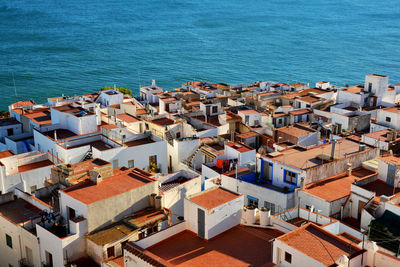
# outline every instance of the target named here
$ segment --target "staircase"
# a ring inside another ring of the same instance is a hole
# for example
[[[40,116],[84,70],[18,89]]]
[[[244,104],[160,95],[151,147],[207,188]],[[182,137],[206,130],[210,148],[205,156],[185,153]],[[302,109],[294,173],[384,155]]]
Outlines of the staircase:
[[[172,145],[173,145],[173,139],[174,139],[170,131],[167,131],[166,134],[166,138],[169,144]]]
[[[378,202],[374,200],[375,201],[372,201],[368,207],[366,209],[371,215],[375,216],[375,213],[377,209],[379,206],[379,202]]]
[[[200,151],[201,147],[199,147],[195,152],[190,155],[192,156],[190,156],[185,160],[182,162],[191,167],[193,167],[192,164],[193,166],[192,161],[195,156],[196,156],[199,151]]]
[[[91,147],[86,153],[81,161],[81,162],[92,159],[93,158],[92,149]]]

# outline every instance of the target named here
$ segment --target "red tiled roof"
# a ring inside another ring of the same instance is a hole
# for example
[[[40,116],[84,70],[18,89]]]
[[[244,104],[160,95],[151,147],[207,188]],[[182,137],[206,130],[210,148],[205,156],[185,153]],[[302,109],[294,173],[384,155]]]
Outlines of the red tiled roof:
[[[32,100],[28,100],[24,101],[19,101],[15,103],[12,104],[13,108],[16,108],[26,106],[35,105],[36,103]]]
[[[338,237],[322,228],[312,223],[309,223],[276,239],[285,243],[291,247],[312,258],[326,266],[330,266],[334,264],[337,259],[342,255],[346,255],[348,257],[355,253],[361,251],[361,248],[352,244],[343,238]]]
[[[351,175],[347,175],[346,173],[342,173],[338,175],[321,180],[307,185],[306,189],[303,191],[305,192],[331,202],[344,197],[350,195],[351,188],[351,184],[356,180],[362,180],[377,174],[378,173],[364,168],[358,168],[353,170]]]
[[[140,121],[140,120],[133,116],[128,114],[121,114],[117,115],[117,118],[125,122],[130,123],[136,122]]]
[[[39,125],[43,125],[52,124],[50,109],[43,109],[39,110],[36,110],[24,113],[24,116]]]
[[[297,115],[301,115],[309,113],[310,113],[312,112],[308,109],[298,109],[300,110],[295,110],[289,111],[289,114],[296,116]]]
[[[254,148],[252,148],[242,143],[238,142],[232,142],[234,143],[229,143],[226,145],[236,150],[241,153],[242,153],[254,150]]]
[[[207,241],[200,238],[192,232],[188,231],[184,231],[146,249],[143,254],[151,258],[170,266],[188,266],[192,267],[217,266],[241,266],[245,267],[252,266],[271,266],[272,262],[272,245],[271,240],[283,234],[283,233],[275,230],[242,226],[237,226]]]
[[[380,158],[382,160],[386,162],[390,163],[394,165],[400,166],[400,157],[392,156],[388,156]]]
[[[223,204],[231,201],[241,196],[241,195],[232,192],[220,187],[219,187],[208,190],[201,193],[189,198],[190,200],[203,207],[209,210],[217,207]]]
[[[251,109],[249,110],[239,110],[238,112],[245,114],[261,114],[259,112]]]
[[[23,165],[19,166],[18,167],[18,171],[19,173],[29,171],[34,169],[43,168],[49,166],[54,165],[54,163],[47,159],[48,160],[45,160],[33,163]]]
[[[6,158],[12,156],[14,156],[15,155],[13,151],[9,150],[4,150],[6,151],[1,151],[0,154],[0,159]]]
[[[91,183],[93,182],[87,182],[84,184],[73,187],[68,188],[61,191],[75,199],[76,199],[86,204],[90,204],[96,202],[121,194],[128,192],[134,189],[142,186],[148,183],[155,182],[155,180],[149,178],[138,174],[133,172],[123,173],[119,175],[107,178],[96,184]]]

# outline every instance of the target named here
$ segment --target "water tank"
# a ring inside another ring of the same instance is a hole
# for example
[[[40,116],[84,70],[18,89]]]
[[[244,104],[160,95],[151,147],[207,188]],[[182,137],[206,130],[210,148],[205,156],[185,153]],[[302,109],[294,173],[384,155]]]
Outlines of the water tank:
[[[260,224],[261,226],[265,226],[270,225],[270,217],[271,213],[270,210],[264,207],[263,206],[260,210]]]
[[[246,210],[246,222],[249,224],[255,224],[256,221],[255,210],[256,212],[255,207],[248,207]]]

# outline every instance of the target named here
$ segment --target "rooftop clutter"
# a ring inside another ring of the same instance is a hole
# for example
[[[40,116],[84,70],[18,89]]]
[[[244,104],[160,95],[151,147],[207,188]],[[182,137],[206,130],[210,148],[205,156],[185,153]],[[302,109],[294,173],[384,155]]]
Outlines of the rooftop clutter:
[[[174,89],[165,90],[153,80],[151,85],[140,87],[140,96],[134,97],[115,87],[79,96],[49,98],[47,103],[37,104],[32,100],[20,101],[9,106],[10,117],[0,119],[0,223],[4,225],[5,239],[0,246],[0,258],[8,265],[83,266],[94,264],[105,266],[134,266],[139,263],[148,266],[202,265],[269,266],[399,266],[399,233],[395,222],[400,220],[399,147],[398,132],[400,128],[399,106],[400,84],[391,85],[386,75],[366,75],[364,84],[340,87],[323,80],[312,87],[308,84],[262,81],[239,85],[201,81],[189,81]]]

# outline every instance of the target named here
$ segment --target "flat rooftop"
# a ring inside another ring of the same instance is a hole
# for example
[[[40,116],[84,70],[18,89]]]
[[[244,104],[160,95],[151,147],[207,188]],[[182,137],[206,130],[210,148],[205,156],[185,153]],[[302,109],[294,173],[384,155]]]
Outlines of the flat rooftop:
[[[97,140],[99,141],[82,142],[84,143],[78,145],[65,147],[68,149],[72,149],[84,146],[89,145],[94,148],[95,148],[100,151],[103,151],[114,148],[112,146],[106,143],[101,140]]]
[[[278,132],[281,132],[291,136],[298,137],[299,137],[311,134],[316,132],[316,130],[310,129],[306,127],[302,127],[298,125],[290,125],[292,126],[288,126],[282,127],[277,129]]]
[[[241,195],[230,191],[221,187],[217,187],[199,193],[191,197],[189,197],[190,200],[203,207],[209,210],[231,201],[241,196]]]
[[[14,125],[20,124],[20,122],[19,122],[14,118],[4,118],[0,119],[0,127]]]
[[[73,170],[75,175],[76,174],[86,172],[95,168],[101,167],[111,163],[107,161],[98,158],[92,159],[81,162],[75,164],[63,165],[63,166],[63,167],[67,167]],[[54,168],[60,168],[62,165],[59,166]]]
[[[125,122],[130,123],[138,122],[141,121],[137,118],[131,115],[127,114],[119,114],[118,113],[117,118]]]
[[[178,186],[190,180],[192,180],[183,176],[178,176],[180,177],[176,177],[174,180],[167,182],[165,182],[160,185],[160,190],[165,192]]]
[[[139,174],[133,170],[124,172],[115,176],[109,177],[96,184],[90,181],[74,186],[68,188],[60,191],[81,202],[88,204],[94,203],[99,201],[125,193],[142,186],[156,181],[148,177]]]
[[[232,148],[236,150],[241,153],[249,152],[250,151],[255,150],[255,149],[248,146],[242,143],[238,142],[233,142],[235,143],[228,143],[227,146]]]
[[[47,159],[42,161],[32,163],[19,166],[18,167],[18,171],[19,173],[28,171],[36,169],[43,168],[45,167],[54,165],[55,164],[51,161]]]
[[[24,116],[28,118],[32,121],[39,125],[47,125],[52,124],[50,109],[45,109],[43,110],[36,110],[24,113]]]
[[[155,141],[153,140],[149,137],[145,137],[145,138],[133,140],[133,141],[126,142],[123,144],[129,147],[137,146],[142,145],[154,143]]]
[[[171,125],[175,123],[174,121],[168,118],[164,117],[165,118],[160,118],[151,120],[152,123],[162,126],[166,126]]]
[[[58,111],[68,113],[74,116],[79,117],[87,116],[91,115],[95,115],[94,113],[87,110],[81,107],[74,107],[73,105],[69,104],[65,105],[56,107],[53,107],[53,109]]]
[[[138,228],[128,224],[127,224],[122,221],[120,221],[94,233],[87,235],[87,239],[91,240],[91,241],[100,246],[102,246],[114,241],[118,240],[130,234],[136,230]]]
[[[44,135],[54,140],[57,138],[57,140],[65,139],[78,136],[74,133],[66,129],[56,129],[58,130],[53,130],[41,133]]]
[[[18,224],[26,222],[32,220],[32,219],[40,217],[40,214],[41,210],[26,201],[22,199],[18,198],[18,199],[8,202],[1,204],[0,205],[0,215],[6,218],[15,224]]]
[[[312,223],[309,223],[282,236],[281,236],[276,239],[285,243],[291,247],[310,257],[326,266],[330,266],[334,264],[337,259],[342,255],[346,255],[347,257],[362,250],[357,246],[353,245],[348,240],[336,236]]]
[[[284,234],[276,230],[257,228],[242,226],[237,226],[207,241],[200,238],[192,232],[188,231],[182,232],[148,248],[144,253],[156,259],[161,259],[161,261],[173,266],[252,266],[256,267],[261,266],[267,266],[272,263],[272,245],[271,240]]]
[[[351,189],[351,184],[355,182],[355,180],[361,180],[372,176],[378,173],[364,168],[358,168],[351,171],[351,175],[347,175],[346,173],[342,173],[338,175],[327,178],[307,185],[304,191],[305,192],[331,202],[342,198],[350,195]]]
[[[13,151],[9,150],[4,150],[6,151],[1,151],[0,154],[0,159],[1,159],[13,156],[15,155]]]
[[[393,187],[385,183],[384,181],[378,179],[376,180],[361,186],[362,188],[372,192],[375,192],[378,197],[382,195],[389,196],[391,196],[399,192],[400,192],[400,188],[395,188],[395,191]]]
[[[276,161],[295,167],[299,169],[306,169],[310,168],[324,164],[324,162],[317,157],[323,155],[330,156],[332,147],[332,143],[328,143],[326,144],[306,149],[299,147],[295,147],[291,148],[281,151],[279,156],[273,157],[266,155],[275,161]],[[353,155],[358,153],[360,148],[360,143],[356,141],[349,138],[344,138],[339,140],[335,147],[335,159],[343,159],[347,155]],[[369,145],[365,149],[370,149]]]

